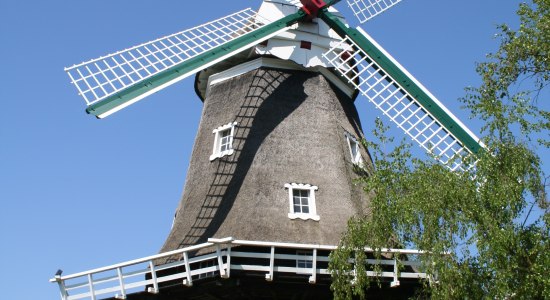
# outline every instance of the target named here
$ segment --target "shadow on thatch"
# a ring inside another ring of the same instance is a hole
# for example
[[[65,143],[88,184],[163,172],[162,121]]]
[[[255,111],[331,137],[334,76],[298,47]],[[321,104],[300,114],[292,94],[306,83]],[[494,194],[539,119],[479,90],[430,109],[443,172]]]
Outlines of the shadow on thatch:
[[[234,121],[238,123],[236,127],[233,145],[235,151],[233,155],[223,157],[216,160],[217,167],[214,178],[211,183],[207,194],[203,200],[195,221],[180,243],[178,248],[205,242],[208,238],[213,236],[219,227],[223,223],[239,192],[246,175],[254,160],[255,155],[265,139],[279,124],[304,102],[307,96],[303,91],[303,85],[310,76],[299,76],[292,73],[266,69],[258,69],[255,73],[251,84],[236,116]],[[301,93],[292,95],[292,101],[285,101],[291,105],[280,105],[280,97],[288,97],[288,90],[295,90]]]

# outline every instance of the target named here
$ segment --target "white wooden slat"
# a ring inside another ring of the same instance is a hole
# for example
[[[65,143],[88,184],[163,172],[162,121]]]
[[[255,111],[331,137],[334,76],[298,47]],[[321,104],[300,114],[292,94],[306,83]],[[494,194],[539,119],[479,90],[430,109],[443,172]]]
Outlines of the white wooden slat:
[[[355,86],[359,91],[399,128],[408,136],[426,151],[434,156],[442,163],[452,170],[460,169],[464,170],[461,159],[470,153],[450,131],[446,130],[442,124],[395,80],[382,70],[369,55],[358,47],[349,37],[345,37],[342,41],[324,54],[324,58],[351,84]]]
[[[361,24],[365,23],[372,18],[385,11],[401,1],[402,0],[347,0],[347,3]]]

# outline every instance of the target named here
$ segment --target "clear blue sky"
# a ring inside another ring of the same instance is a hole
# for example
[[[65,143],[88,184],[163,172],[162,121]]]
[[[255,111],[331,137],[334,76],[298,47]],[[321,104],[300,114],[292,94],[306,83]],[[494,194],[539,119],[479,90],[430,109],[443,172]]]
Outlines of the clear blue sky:
[[[3,112],[0,121],[0,242],[0,279],[3,299],[59,299],[57,286],[48,282],[58,268],[68,274],[157,253],[167,235],[182,189],[202,105],[193,91],[193,78],[189,78],[138,103],[104,120],[97,120],[85,114],[85,105],[69,82],[62,68],[218,18],[246,7],[258,8],[260,0],[207,1],[141,1],[131,0],[61,1],[16,1],[0,0],[0,99]],[[369,33],[444,103],[478,133],[480,124],[467,118],[456,99],[464,95],[464,87],[478,84],[474,62],[483,60],[485,54],[495,49],[495,25],[504,22],[517,25],[515,11],[519,1],[485,0],[446,1],[428,0],[405,0],[391,10],[362,26]],[[364,100],[358,106],[363,125],[370,125],[377,114]],[[352,16],[343,1],[338,6],[353,24]]]

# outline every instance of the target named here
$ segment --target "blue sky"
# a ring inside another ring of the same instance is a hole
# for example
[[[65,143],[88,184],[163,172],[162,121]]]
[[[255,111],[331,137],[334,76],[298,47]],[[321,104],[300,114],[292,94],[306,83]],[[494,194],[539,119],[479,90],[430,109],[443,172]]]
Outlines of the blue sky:
[[[260,0],[211,1],[67,1],[16,1],[0,0],[0,85],[0,96],[3,112],[0,122],[0,200],[3,205],[0,211],[0,254],[2,299],[59,299],[57,286],[48,282],[58,268],[69,274],[157,253],[167,235],[182,189],[202,105],[193,89],[193,78],[189,78],[154,95],[104,120],[97,120],[85,114],[85,105],[63,71],[64,67],[119,50],[215,19],[247,7],[258,8]],[[519,1],[485,0],[446,1],[426,0],[406,0],[362,27],[475,132],[479,133],[480,123],[468,120],[456,99],[464,95],[464,87],[478,84],[474,62],[483,60],[485,54],[496,49],[495,24],[502,23],[517,24],[515,11]],[[364,127],[370,127],[377,113],[364,99],[358,99],[358,108]],[[337,5],[353,24],[351,13],[343,2]]]

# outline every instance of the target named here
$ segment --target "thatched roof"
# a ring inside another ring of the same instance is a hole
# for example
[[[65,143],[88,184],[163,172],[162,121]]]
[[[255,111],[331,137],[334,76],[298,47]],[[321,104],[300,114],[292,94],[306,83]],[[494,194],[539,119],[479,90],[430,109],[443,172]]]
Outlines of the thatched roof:
[[[367,200],[360,187],[355,185],[350,154],[345,131],[359,138],[363,137],[357,113],[352,100],[335,88],[319,73],[302,71],[267,69],[261,68],[210,86],[204,104],[201,121],[196,138],[182,198],[176,214],[173,227],[161,252],[206,241],[210,237],[221,238],[231,236],[238,239],[323,244],[337,244],[350,216],[363,212]],[[315,193],[317,213],[320,217],[320,221],[289,219],[289,195],[284,186],[289,183],[313,184],[319,188]],[[234,153],[211,161],[214,138],[213,129],[237,121],[233,143]],[[368,154],[362,150],[363,159],[370,164]]]

